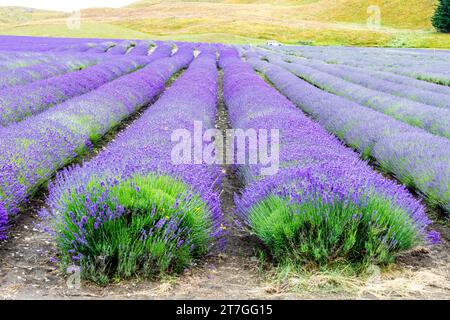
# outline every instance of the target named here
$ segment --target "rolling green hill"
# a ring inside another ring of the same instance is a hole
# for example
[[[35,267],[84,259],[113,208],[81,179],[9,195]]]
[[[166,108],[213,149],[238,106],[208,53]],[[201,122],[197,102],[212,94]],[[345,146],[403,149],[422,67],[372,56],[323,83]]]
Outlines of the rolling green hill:
[[[172,0],[166,1],[142,0],[120,9],[103,8],[83,10],[81,28],[76,30],[66,27],[67,14],[41,11],[21,13],[27,16],[18,22],[10,18],[5,20],[5,13],[0,10],[0,33],[21,35],[25,34],[53,36],[73,36],[96,37],[172,39],[176,40],[241,43],[261,43],[271,39],[293,44],[298,43],[328,45],[400,46],[450,48],[450,34],[437,34],[432,28],[430,21],[437,0],[272,0],[244,0],[194,1]],[[368,28],[367,21],[370,15],[368,8],[372,5],[378,6],[381,20],[380,28]]]

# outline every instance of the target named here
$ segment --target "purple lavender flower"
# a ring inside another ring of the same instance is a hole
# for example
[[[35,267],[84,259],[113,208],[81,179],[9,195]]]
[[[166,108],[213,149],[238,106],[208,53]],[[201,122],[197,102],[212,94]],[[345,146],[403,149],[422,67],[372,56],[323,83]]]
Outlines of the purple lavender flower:
[[[141,241],[145,241],[147,238],[147,234],[145,230],[146,229],[142,229],[141,231],[141,235],[140,239]]]
[[[439,244],[441,241],[441,237],[440,233],[434,230],[433,230],[429,232],[428,232],[426,236],[428,242],[434,245],[437,244]]]
[[[6,210],[0,202],[0,240],[5,240],[6,238],[6,228],[8,221],[8,215]]]
[[[161,229],[165,224],[166,223],[166,219],[165,218],[161,218],[161,220],[160,218],[156,224],[155,223],[155,228],[157,229]]]

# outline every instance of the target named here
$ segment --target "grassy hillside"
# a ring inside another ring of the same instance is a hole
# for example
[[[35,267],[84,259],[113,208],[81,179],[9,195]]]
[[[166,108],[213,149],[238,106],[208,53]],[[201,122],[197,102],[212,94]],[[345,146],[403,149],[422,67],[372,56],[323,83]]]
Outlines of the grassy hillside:
[[[396,28],[405,29],[431,29],[431,19],[437,1],[433,0],[360,0],[356,1],[352,0],[348,0],[328,1],[317,1],[317,4],[322,5],[324,9],[316,16],[321,20],[326,21],[346,22],[351,23],[365,23],[367,19],[367,8],[372,5],[376,5],[380,7],[381,11],[381,20],[383,25]]]
[[[152,0],[141,0],[129,6],[129,8],[145,8],[151,6],[154,8],[164,7],[164,5],[177,4],[185,8],[187,3],[194,8],[205,8],[209,4],[215,4],[217,8],[230,7],[226,5],[245,5],[240,7],[248,13],[255,5],[264,6],[270,5],[272,8],[263,7],[263,10],[269,13],[273,13],[273,17],[267,16],[269,18],[281,18],[282,15],[289,19],[294,19],[365,24],[368,17],[367,8],[373,5],[380,6],[381,12],[382,24],[386,27],[393,27],[403,29],[431,29],[430,19],[434,11],[434,7],[438,1],[434,0],[271,0],[217,0],[213,1],[203,0],[166,0],[162,1]],[[282,10],[277,10],[272,6],[277,5]]]
[[[116,9],[93,9],[83,10],[81,29],[72,31],[66,27],[64,14],[35,15],[26,23],[2,23],[2,14],[0,10],[0,34],[22,34],[121,38],[139,38],[170,39],[190,41],[201,41],[243,43],[260,43],[272,38],[290,44],[301,43],[328,45],[404,46],[450,48],[450,35],[436,34],[429,23],[437,0],[275,0],[243,0],[195,1],[171,0],[167,1],[143,0],[124,8]],[[376,30],[369,30],[366,23],[369,16],[366,9],[371,5],[379,6],[381,13],[381,27]]]
[[[52,11],[33,9],[29,8],[17,7],[0,7],[0,23],[6,24],[21,23],[25,23],[31,21],[46,19],[50,18],[59,17],[63,15],[62,13]]]
[[[86,38],[99,38],[140,39],[145,39],[149,37],[148,35],[138,31],[127,29],[127,28],[112,24],[96,22],[83,22],[80,29],[68,29],[65,23],[41,23],[38,22],[34,23],[30,23],[12,27],[5,27],[0,30],[0,34],[13,35],[45,36],[52,37],[63,37]]]

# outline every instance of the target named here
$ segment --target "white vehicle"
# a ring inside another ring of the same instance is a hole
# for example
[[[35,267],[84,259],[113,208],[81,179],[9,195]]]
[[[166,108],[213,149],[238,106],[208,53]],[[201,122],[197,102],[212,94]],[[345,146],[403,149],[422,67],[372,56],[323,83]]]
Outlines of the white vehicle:
[[[267,45],[270,46],[281,46],[281,43],[277,42],[279,41],[273,40],[269,40],[268,42],[267,40]]]

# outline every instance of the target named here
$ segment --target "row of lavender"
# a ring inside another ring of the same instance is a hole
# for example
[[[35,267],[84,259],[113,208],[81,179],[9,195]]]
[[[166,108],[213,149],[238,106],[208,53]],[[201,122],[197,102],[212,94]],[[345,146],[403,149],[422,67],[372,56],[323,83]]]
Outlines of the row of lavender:
[[[319,59],[328,63],[348,65],[358,67],[367,70],[384,71],[442,85],[450,85],[450,55],[448,50],[411,50],[372,48],[332,47],[285,47],[275,50],[279,53],[286,53],[311,59]]]
[[[174,56],[160,59],[135,72],[105,84],[97,89],[88,93],[74,98],[18,123],[0,129],[0,212],[2,212],[2,222],[0,226],[4,232],[6,212],[11,219],[17,213],[24,202],[41,184],[46,182],[57,170],[73,160],[77,155],[125,118],[151,102],[164,88],[165,83],[174,73],[187,65],[192,58],[192,48],[188,46],[179,49]]]
[[[0,90],[0,124],[6,126],[13,123],[22,121],[24,118],[35,115],[54,105],[61,103],[66,100],[83,94],[93,90],[100,86],[128,73],[132,72],[155,60],[172,55],[170,46],[162,46],[157,48],[153,54],[149,56],[122,57],[111,60],[107,59],[103,62],[96,65],[77,72],[72,72],[20,86],[14,86],[6,89]],[[40,67],[46,69],[49,67],[45,64]],[[94,61],[98,58],[93,57]]]
[[[55,59],[55,55],[47,54],[40,54],[17,52],[0,52],[0,57],[3,59],[0,63],[0,72],[3,72],[11,70],[22,67],[31,66],[35,64],[43,63],[47,63]]]
[[[149,48],[150,46],[155,44],[155,42],[144,40],[124,40],[110,39],[58,38],[26,37],[22,37],[0,36],[0,50],[4,51],[36,53],[69,52],[104,52],[111,50],[113,54],[122,54],[131,51],[135,48],[145,47]]]
[[[24,51],[19,49],[13,50],[0,50],[0,56],[2,60],[0,63],[0,71],[12,70],[19,67],[29,66],[40,63],[48,63],[52,62],[56,59],[70,55],[79,55],[83,54],[84,56],[94,54],[107,54],[107,56],[122,55],[148,55],[149,50],[157,45],[153,42],[147,41],[141,41],[138,43],[128,41],[119,43],[111,42],[103,42],[92,45],[86,43],[82,43],[76,46],[51,48],[51,50],[42,52]],[[3,39],[0,35],[0,49]]]
[[[173,47],[189,45],[200,46],[214,46],[214,44],[191,43],[179,41],[137,40],[103,39],[67,38],[54,38],[11,36],[0,36],[0,57],[5,58],[11,57],[29,59],[51,55],[55,53],[107,53],[111,55],[147,55],[151,48],[163,45],[168,45]]]
[[[433,96],[436,101],[441,101],[441,107],[432,106],[409,99],[386,93],[382,91],[384,80],[374,81],[370,81],[371,84],[378,83],[376,90],[368,88],[362,85],[348,81],[332,74],[337,72],[333,66],[324,65],[319,67],[316,65],[310,66],[311,62],[303,60],[297,60],[291,63],[285,62],[282,55],[264,55],[270,62],[285,68],[302,78],[326,91],[339,95],[373,109],[379,111],[405,123],[422,128],[434,134],[450,138],[450,109],[446,108],[450,95],[430,93],[428,96]],[[353,78],[360,77],[359,74],[350,73]],[[319,69],[326,69],[326,72],[320,71]],[[412,91],[412,95],[420,95]]]
[[[72,38],[65,38],[43,37],[21,36],[0,36],[0,49],[3,50],[24,51],[35,52],[43,52],[53,50],[57,48],[65,47],[83,44],[89,44],[94,45],[106,41],[103,39],[94,39]]]
[[[148,56],[150,48],[157,44],[149,41],[140,41],[136,43],[132,41],[122,41],[116,45],[112,42],[86,43],[86,39],[80,39],[78,44],[67,47],[63,46],[57,47],[45,53],[34,53],[18,51],[6,51],[0,52],[0,56],[6,57],[3,62],[4,71],[0,83],[0,126],[6,126],[12,123],[19,122],[26,118],[37,114],[50,107],[69,99],[88,92],[116,78],[140,68],[153,61],[171,55],[173,46],[162,43]],[[129,52],[130,47],[136,50]],[[0,37],[0,43],[4,38]]]
[[[194,121],[201,121],[205,129],[214,129],[218,90],[218,77],[215,54],[202,52],[179,79],[174,82],[161,98],[99,155],[81,167],[77,166],[59,174],[55,184],[50,189],[49,203],[51,208],[49,213],[64,265],[76,262],[82,267],[84,277],[99,282],[141,274],[150,276],[167,271],[181,271],[196,258],[208,251],[222,232],[223,228],[219,199],[220,185],[223,174],[218,166],[175,164],[171,160],[172,132],[181,128],[193,130]],[[98,255],[105,258],[98,263]]]
[[[391,94],[392,95],[410,99],[410,100],[432,106],[450,109],[450,103],[449,99],[450,91],[450,87],[441,86],[434,84],[428,85],[428,89],[417,88],[411,87],[411,83],[422,82],[418,80],[411,79],[409,83],[404,84],[392,82],[388,77],[377,79],[376,75],[380,73],[344,65],[337,66],[332,64],[325,63],[319,60],[311,59],[300,59],[279,55],[293,62],[298,62],[315,69],[338,77],[350,82],[360,85],[367,88]]]
[[[247,60],[254,68],[261,72],[288,98],[304,111],[308,113],[329,131],[337,136],[347,144],[360,152],[364,158],[369,157],[376,160],[384,170],[392,174],[405,185],[418,191],[434,206],[439,206],[450,212],[450,191],[448,182],[450,181],[450,141],[445,138],[433,135],[423,130],[413,127],[339,96],[331,94],[320,89],[299,78],[287,70],[275,65],[262,61],[250,53]]]
[[[35,81],[47,79],[56,76],[88,67],[100,62],[101,56],[69,55],[67,56],[59,54],[57,62],[48,62],[40,63],[30,66],[25,66],[2,72],[2,76],[0,79],[0,90],[18,85],[24,85]]]
[[[46,52],[34,52],[22,51],[26,46],[27,42],[19,42],[19,47],[15,47],[15,51],[11,51],[14,46],[14,38],[8,37],[0,37],[0,47],[8,47],[9,51],[0,51],[0,55],[3,59],[0,68],[3,72],[0,82],[0,126],[6,126],[12,123],[19,122],[26,118],[37,114],[64,101],[91,91],[108,82],[142,67],[151,62],[171,55],[172,47],[163,45],[157,48],[149,58],[148,54],[152,43],[148,41],[141,41],[137,44],[130,41],[123,41],[118,44],[107,42],[89,43],[83,38],[75,42],[71,40],[72,45],[47,48]],[[127,49],[132,46],[136,46],[136,52],[130,55]],[[19,37],[19,41],[28,39]],[[108,52],[105,51],[113,46]],[[31,42],[35,44],[35,39]],[[39,39],[40,44],[43,39]]]
[[[154,42],[146,41],[123,41],[116,43],[111,41],[95,43],[86,43],[84,39],[80,39],[79,43],[70,45],[53,48],[46,54],[41,54],[17,51],[12,54],[9,71],[4,73],[0,85],[0,125],[5,126],[22,121],[64,101],[91,91],[108,82],[142,67],[151,62],[161,58],[170,56],[176,47],[175,43]],[[18,57],[26,57],[30,59],[28,66],[18,67],[17,61]],[[11,52],[0,52],[0,56],[11,57]],[[154,48],[149,57],[150,45]],[[59,62],[49,62],[57,59]]]
[[[0,89],[7,88],[13,86],[26,84],[34,81],[46,79],[72,71],[76,70],[78,66],[90,66],[103,60],[121,56],[134,57],[147,56],[149,52],[156,45],[152,42],[146,41],[141,41],[137,43],[129,41],[119,42],[120,43],[108,42],[102,42],[95,44],[91,44],[83,42],[75,46],[65,47],[57,47],[45,52],[37,52],[21,51],[19,47],[16,50],[0,51],[0,56],[2,60],[0,63],[0,71],[3,72],[0,85]],[[4,44],[4,37],[0,37],[0,49]]]
[[[114,43],[107,43],[101,43],[85,50],[84,45],[81,45],[76,48],[56,48],[53,50],[46,52],[41,52],[5,50],[0,52],[0,57],[2,57],[2,61],[0,63],[0,71],[7,71],[22,67],[30,66],[41,63],[49,63],[59,59],[59,57],[63,57],[72,54],[89,54],[104,53],[115,44]]]
[[[352,151],[344,146],[320,126],[309,119],[288,100],[267,84],[254,72],[251,66],[242,62],[235,50],[222,50],[220,57],[220,66],[224,69],[223,91],[232,126],[244,129],[280,129],[280,170],[276,175],[268,177],[260,176],[260,165],[243,165],[238,168],[245,185],[242,195],[235,198],[237,209],[250,231],[258,236],[271,250],[276,259],[283,261],[314,261],[320,263],[329,263],[339,258],[352,261],[385,262],[392,260],[392,253],[409,248],[424,238],[429,221],[421,204],[412,197],[406,189],[375,172]],[[428,236],[436,237],[434,232]]]

